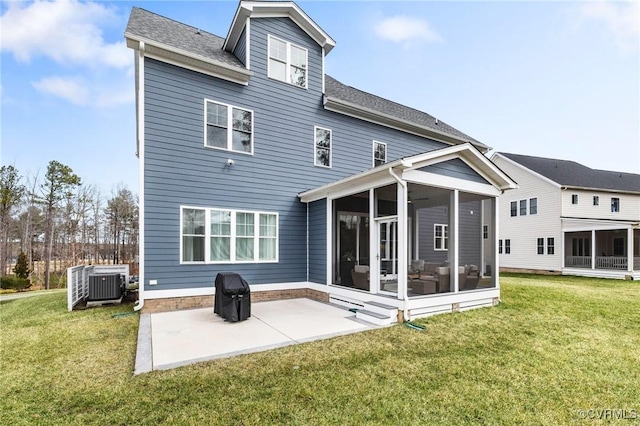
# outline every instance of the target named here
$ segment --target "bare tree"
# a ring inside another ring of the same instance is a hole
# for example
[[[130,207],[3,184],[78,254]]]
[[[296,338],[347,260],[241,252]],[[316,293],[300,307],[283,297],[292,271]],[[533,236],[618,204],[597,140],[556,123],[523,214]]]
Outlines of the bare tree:
[[[114,263],[119,263],[123,260],[127,260],[125,247],[130,245],[131,241],[130,237],[137,223],[137,203],[131,191],[125,187],[119,186],[114,197],[107,202],[107,206],[105,213],[107,217],[112,239]]]
[[[1,240],[0,255],[0,276],[4,276],[6,272],[9,248],[9,228],[12,209],[19,204],[25,190],[24,186],[20,183],[21,177],[16,168],[12,165],[0,167],[0,236]]]

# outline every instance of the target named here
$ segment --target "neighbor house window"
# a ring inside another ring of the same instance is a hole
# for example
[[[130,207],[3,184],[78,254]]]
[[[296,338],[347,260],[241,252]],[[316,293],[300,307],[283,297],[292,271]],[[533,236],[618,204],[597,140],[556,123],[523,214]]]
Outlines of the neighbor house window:
[[[181,211],[182,223],[182,236],[181,258],[182,262],[219,263],[254,262],[274,262],[278,260],[278,215],[274,213],[183,207]]]
[[[441,251],[448,250],[448,225],[440,224],[434,224],[434,250]]]
[[[504,248],[505,254],[509,254],[511,253],[510,240],[511,239],[505,239],[504,242]]]
[[[593,196],[593,204],[594,206],[598,206],[599,204],[599,196]]]
[[[576,194],[572,194],[572,204],[577,205],[578,203],[578,195]]]
[[[306,88],[307,84],[308,54],[306,49],[291,43],[269,35],[269,50],[268,77],[301,87]]]
[[[544,255],[544,238],[537,238],[537,254],[540,255]]]
[[[373,141],[373,167],[375,167],[387,163],[387,145],[381,142]]]
[[[530,198],[529,201],[529,213],[530,215],[534,215],[537,214],[537,198]]]
[[[520,200],[520,215],[523,216],[527,214],[527,200]]]
[[[483,239],[488,239],[488,225],[483,225]]]
[[[498,253],[501,254],[503,253],[503,240],[500,239],[498,242]]]
[[[205,100],[205,147],[216,148],[245,153],[253,153],[253,112],[248,110],[209,100]]]
[[[510,204],[510,213],[511,217],[517,216],[517,203],[516,201],[512,201]]]
[[[612,198],[611,199],[611,212],[619,212],[620,210],[620,199],[616,197]]]
[[[332,136],[332,132],[331,130],[319,127],[314,127],[315,136],[314,149],[315,152],[314,165],[318,166],[327,167],[331,167],[331,156]]]
[[[547,254],[552,255],[555,253],[554,240],[554,238],[550,237],[552,238],[547,238]]]

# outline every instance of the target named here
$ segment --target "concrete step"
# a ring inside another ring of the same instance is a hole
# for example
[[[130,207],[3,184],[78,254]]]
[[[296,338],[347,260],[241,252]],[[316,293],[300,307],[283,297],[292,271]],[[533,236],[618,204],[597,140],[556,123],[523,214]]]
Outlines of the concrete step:
[[[365,303],[363,309],[367,311],[374,312],[388,317],[392,317],[396,318],[397,316],[398,308],[393,306],[384,304],[379,302],[372,301],[363,302]]]
[[[356,313],[356,318],[364,321],[383,326],[392,324],[397,322],[397,318],[395,314],[391,317],[378,313],[365,310],[358,310]]]

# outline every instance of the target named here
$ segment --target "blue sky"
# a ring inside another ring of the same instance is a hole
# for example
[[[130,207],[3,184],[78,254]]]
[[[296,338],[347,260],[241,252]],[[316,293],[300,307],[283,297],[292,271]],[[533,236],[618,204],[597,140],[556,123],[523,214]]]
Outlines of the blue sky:
[[[299,1],[301,8],[338,42],[327,58],[326,72],[344,83],[386,98],[425,111],[499,151],[573,160],[593,168],[640,173],[640,2],[495,2],[355,2]],[[25,175],[44,174],[48,162],[54,159],[70,166],[86,183],[98,185],[107,193],[120,183],[137,192],[138,163],[135,154],[135,122],[133,52],[125,47],[123,35],[131,6],[137,6],[225,37],[238,3],[234,1],[161,2],[141,1],[86,2],[58,1],[0,1],[1,91],[1,163],[14,165]]]

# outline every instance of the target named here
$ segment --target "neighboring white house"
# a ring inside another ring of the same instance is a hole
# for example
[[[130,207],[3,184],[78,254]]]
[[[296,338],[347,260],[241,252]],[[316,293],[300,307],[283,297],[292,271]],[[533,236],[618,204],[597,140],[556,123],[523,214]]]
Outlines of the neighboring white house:
[[[577,162],[505,153],[495,153],[491,160],[519,184],[519,189],[511,190],[499,199],[499,259],[502,270],[530,270],[556,272],[568,275],[640,279],[640,175],[636,174],[591,169]]]

